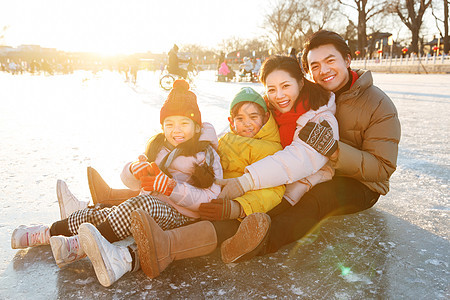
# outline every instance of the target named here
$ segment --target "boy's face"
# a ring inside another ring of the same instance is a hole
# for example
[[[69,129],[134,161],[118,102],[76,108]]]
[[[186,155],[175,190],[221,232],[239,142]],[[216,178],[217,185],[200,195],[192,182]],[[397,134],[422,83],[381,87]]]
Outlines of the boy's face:
[[[268,118],[268,113],[262,114],[255,103],[244,103],[240,108],[237,114],[233,118],[229,117],[229,121],[235,132],[239,135],[245,137],[253,138],[257,134]]]
[[[200,132],[200,126],[193,121],[189,118],[182,116],[169,116],[164,119],[162,126],[163,131],[166,138],[169,143],[175,147],[180,144],[192,138],[196,133]]]
[[[349,78],[348,69],[350,65],[350,55],[345,59],[333,44],[326,44],[310,50],[307,57],[310,74],[314,81],[320,85],[325,89],[329,91],[335,92],[342,88],[348,82]]]

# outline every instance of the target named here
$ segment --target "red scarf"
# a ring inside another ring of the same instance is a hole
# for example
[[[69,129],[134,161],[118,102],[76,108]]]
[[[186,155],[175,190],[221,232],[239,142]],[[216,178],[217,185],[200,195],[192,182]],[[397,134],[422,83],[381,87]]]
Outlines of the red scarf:
[[[285,113],[281,113],[274,109],[274,117],[278,125],[282,147],[284,148],[292,143],[297,124],[296,123],[297,119],[303,114],[309,110],[308,106],[308,99],[303,100],[299,98],[297,105],[292,108],[289,112]]]
[[[351,70],[352,78],[352,82],[350,86],[351,87],[359,77],[357,73],[355,71]]]

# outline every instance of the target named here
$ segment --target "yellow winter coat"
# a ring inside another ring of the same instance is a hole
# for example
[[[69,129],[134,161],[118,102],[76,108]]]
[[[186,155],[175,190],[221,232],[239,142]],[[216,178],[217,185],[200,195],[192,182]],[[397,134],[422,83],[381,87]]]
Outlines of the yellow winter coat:
[[[252,138],[244,137],[240,136],[233,132],[229,132],[220,139],[218,151],[220,156],[224,174],[224,178],[233,178],[238,177],[244,174],[245,167],[253,163],[282,149],[277,125],[271,113],[270,118],[257,134]],[[243,196],[233,199],[240,203],[247,215],[256,212],[267,212],[280,203],[285,191],[285,185],[247,192]]]

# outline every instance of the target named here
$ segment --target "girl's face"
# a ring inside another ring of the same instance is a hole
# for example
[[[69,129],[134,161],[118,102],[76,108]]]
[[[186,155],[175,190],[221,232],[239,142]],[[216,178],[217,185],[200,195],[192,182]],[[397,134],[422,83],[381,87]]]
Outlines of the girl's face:
[[[269,101],[275,109],[282,113],[285,113],[290,111],[294,105],[303,86],[303,79],[299,82],[287,72],[283,70],[274,70],[274,71],[267,75],[266,80],[265,88],[267,97]]]
[[[162,126],[163,131],[166,138],[169,143],[175,147],[180,144],[192,138],[196,133],[200,132],[200,126],[196,124],[189,118],[182,116],[169,116],[164,119]]]
[[[229,121],[235,132],[240,136],[252,138],[256,135],[267,120],[268,116],[268,112],[263,116],[255,103],[244,103],[240,108],[237,114],[233,118],[229,117]]]

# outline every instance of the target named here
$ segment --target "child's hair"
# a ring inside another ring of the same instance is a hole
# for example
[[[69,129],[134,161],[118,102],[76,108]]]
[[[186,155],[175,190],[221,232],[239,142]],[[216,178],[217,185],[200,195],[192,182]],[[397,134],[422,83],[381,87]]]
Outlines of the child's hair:
[[[307,56],[310,50],[317,48],[323,45],[327,45],[329,44],[333,45],[342,56],[345,60],[349,55],[351,58],[351,51],[349,47],[345,41],[340,35],[335,32],[324,30],[320,30],[311,35],[304,44],[304,48],[302,56],[302,61],[303,67],[306,72],[309,72],[309,68]]]
[[[295,101],[294,107],[296,107],[298,102],[308,99],[308,107],[304,108],[316,110],[320,107],[327,104],[329,99],[330,93],[317,84],[311,82],[305,78],[297,60],[292,58],[293,57],[278,55],[274,55],[266,59],[262,65],[260,72],[260,80],[265,86],[267,77],[272,71],[281,70],[288,73],[299,82],[303,79],[304,85],[299,94],[299,97]],[[304,101],[302,105],[306,105]]]
[[[230,112],[230,114],[231,118],[235,118],[237,114],[238,114],[241,107],[245,104],[249,103],[254,104],[258,111],[261,116],[264,116],[266,112],[262,106],[254,102],[250,101],[242,101],[244,102],[240,102],[233,106]]]

